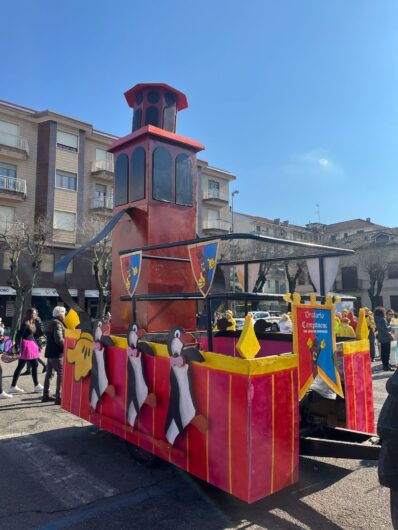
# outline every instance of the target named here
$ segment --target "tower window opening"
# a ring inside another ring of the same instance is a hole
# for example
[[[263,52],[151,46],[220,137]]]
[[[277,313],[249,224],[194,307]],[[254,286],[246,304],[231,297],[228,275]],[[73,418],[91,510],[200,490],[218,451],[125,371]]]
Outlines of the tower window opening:
[[[137,147],[133,152],[131,156],[131,169],[130,192],[130,201],[135,201],[140,200],[145,198],[145,191],[146,155],[144,147]]]
[[[134,110],[133,119],[133,123],[132,130],[133,132],[141,128],[142,118],[142,109],[139,108]]]
[[[162,201],[171,202],[172,198],[172,158],[168,150],[163,147],[158,147],[153,154],[153,198]]]
[[[128,169],[129,162],[127,154],[122,154],[116,159],[115,170],[115,206],[126,204],[128,201],[128,180],[129,168]]]
[[[151,106],[147,108],[145,118],[145,125],[152,125],[157,127],[158,126],[159,118],[159,113],[157,107]]]
[[[189,206],[193,206],[193,165],[192,158],[186,154],[179,154],[176,159],[176,203],[180,205]]]
[[[147,95],[147,99],[149,103],[154,104],[158,103],[159,99],[160,99],[159,92],[155,90],[150,90]]]

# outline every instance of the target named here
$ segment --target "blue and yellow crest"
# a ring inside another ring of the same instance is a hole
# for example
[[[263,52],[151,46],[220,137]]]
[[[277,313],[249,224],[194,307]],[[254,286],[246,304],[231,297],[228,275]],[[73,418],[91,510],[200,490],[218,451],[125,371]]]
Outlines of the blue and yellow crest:
[[[136,252],[132,253],[121,256],[120,257],[121,268],[122,272],[123,282],[128,293],[133,296],[137,287],[139,277],[141,268],[142,258],[142,254],[141,250]]]
[[[206,297],[211,287],[213,281],[217,263],[219,240],[218,240],[207,243],[203,243],[191,245],[189,247],[189,255],[194,276],[198,287],[202,294]]]

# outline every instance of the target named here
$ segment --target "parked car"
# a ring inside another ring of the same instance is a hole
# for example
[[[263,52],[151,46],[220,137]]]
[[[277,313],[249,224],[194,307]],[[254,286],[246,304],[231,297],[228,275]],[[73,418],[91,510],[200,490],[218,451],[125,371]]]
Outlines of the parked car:
[[[244,325],[245,319],[246,318],[235,318],[236,324],[236,330],[242,330]]]
[[[278,323],[280,319],[280,317],[278,313],[274,311],[270,312],[271,311],[253,311],[252,314],[255,321],[262,319],[272,324],[271,331],[279,331],[279,328]]]

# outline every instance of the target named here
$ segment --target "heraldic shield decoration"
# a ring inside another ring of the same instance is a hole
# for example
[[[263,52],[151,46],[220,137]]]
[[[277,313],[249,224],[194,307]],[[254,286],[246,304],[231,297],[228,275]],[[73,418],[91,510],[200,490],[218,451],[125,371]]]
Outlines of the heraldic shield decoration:
[[[189,252],[192,269],[198,288],[205,298],[210,290],[214,277],[217,264],[219,244],[219,240],[218,240],[205,243],[189,245]]]
[[[120,259],[123,281],[125,286],[128,293],[132,296],[134,295],[138,282],[141,269],[142,257],[142,251],[139,251],[121,256],[120,255]]]

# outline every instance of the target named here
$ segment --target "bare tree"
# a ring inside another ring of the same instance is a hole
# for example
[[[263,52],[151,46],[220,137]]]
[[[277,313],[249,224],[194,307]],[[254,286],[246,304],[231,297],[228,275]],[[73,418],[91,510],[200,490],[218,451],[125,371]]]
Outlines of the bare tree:
[[[97,289],[99,294],[96,318],[101,320],[105,315],[106,309],[110,302],[111,290],[112,260],[112,255],[111,234],[103,239],[92,247],[83,257],[90,265],[92,269]],[[85,227],[81,231],[82,238],[87,241],[93,239],[104,227],[107,223],[107,219],[95,214],[85,223]]]
[[[390,251],[386,245],[377,245],[373,244],[360,255],[362,269],[368,274],[370,285],[368,291],[369,297],[371,301],[372,310],[377,306],[380,297],[388,266]]]
[[[304,271],[305,263],[302,261],[284,261],[284,266],[287,282],[288,280],[288,292],[294,294],[298,280]]]
[[[25,223],[21,220],[11,223],[2,223],[0,226],[0,246],[2,251],[9,260],[9,267],[10,273],[6,284],[16,291],[15,299],[15,305],[11,328],[12,334],[21,326],[22,313],[26,296],[36,284],[37,276],[40,270],[43,254],[48,242],[50,233],[48,223],[45,218],[37,218],[34,223]]]

